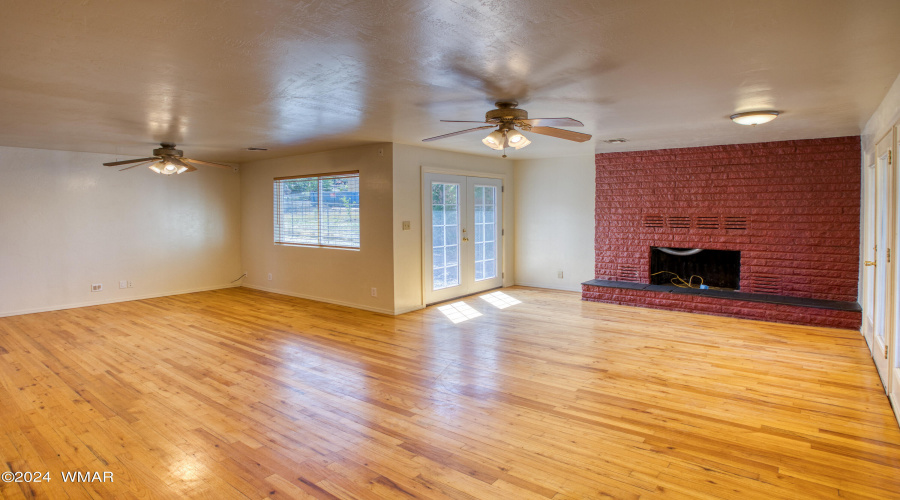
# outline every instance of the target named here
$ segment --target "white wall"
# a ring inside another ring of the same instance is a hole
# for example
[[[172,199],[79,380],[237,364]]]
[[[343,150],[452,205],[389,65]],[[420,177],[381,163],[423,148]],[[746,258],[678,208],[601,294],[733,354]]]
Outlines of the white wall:
[[[122,172],[100,164],[122,158],[110,155],[0,147],[0,316],[56,309],[222,287],[240,275],[240,249],[239,174],[218,169],[204,167],[193,173],[164,177],[143,167]],[[134,288],[118,289],[118,280],[132,280]],[[91,283],[103,283],[103,292],[90,292]]]
[[[581,291],[580,283],[594,278],[595,163],[593,154],[584,156],[516,161],[515,165],[516,261],[515,273],[516,284],[546,288]],[[563,271],[563,279],[558,278],[558,271]]]
[[[876,144],[892,126],[900,122],[900,74],[896,79],[879,106],[869,119],[865,125],[862,132],[862,148],[864,153]]]
[[[515,247],[515,230],[513,161],[500,158],[479,156],[430,149],[414,146],[394,144],[394,168],[393,177],[394,205],[393,209],[394,249],[395,312],[399,314],[423,307],[422,244],[422,201],[421,197],[422,167],[472,175],[477,173],[492,175],[504,179],[503,226],[505,232],[503,260],[504,286],[514,285]],[[402,231],[402,221],[411,221],[411,230]]]
[[[391,314],[394,310],[392,210],[392,144],[376,144],[318,153],[245,163],[241,171],[242,243],[242,262],[248,277],[244,279],[244,286]],[[360,171],[360,221],[361,241],[359,250],[350,250],[280,245],[274,245],[273,220],[273,181],[274,177],[347,171]],[[371,297],[370,290],[377,287],[377,297]],[[267,280],[268,273],[272,273],[273,279]]]
[[[863,303],[864,292],[863,275],[865,269],[863,262],[871,252],[864,248],[865,238],[864,230],[865,226],[865,209],[866,205],[865,178],[865,168],[875,162],[875,148],[878,142],[892,127],[900,122],[900,74],[898,76],[880,104],[864,126],[861,135],[861,185],[863,189],[861,196],[860,225],[860,270],[858,292],[858,302]],[[895,280],[900,277],[900,266],[895,266]]]

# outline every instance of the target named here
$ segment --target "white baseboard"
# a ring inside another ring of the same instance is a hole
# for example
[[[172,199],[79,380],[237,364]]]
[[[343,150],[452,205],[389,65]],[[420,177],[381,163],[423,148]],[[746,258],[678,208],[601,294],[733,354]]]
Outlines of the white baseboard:
[[[566,291],[579,292],[583,292],[580,284],[576,287],[566,286],[555,286],[545,283],[533,283],[516,281],[515,285],[520,286],[558,290]]]
[[[14,316],[84,307],[147,299],[168,296],[177,295],[230,288],[238,287],[241,285],[230,284],[218,286],[204,287],[159,293],[112,299],[90,301],[75,303],[61,304],[50,306],[10,311],[0,311],[0,317]]]
[[[897,391],[890,391],[892,392],[888,395],[889,401],[892,407],[894,414],[900,427],[900,401],[897,401],[895,397],[890,396]],[[900,387],[900,369],[896,368],[893,371],[893,379],[891,382],[893,385],[893,387]]]
[[[309,295],[301,294],[289,291],[272,288],[262,287],[254,285],[249,285],[245,284],[243,287],[284,295],[326,303],[354,308],[393,316],[396,313],[390,309],[385,309],[347,302],[341,301]]]
[[[415,305],[417,306],[412,306],[404,308],[399,309],[395,309],[394,314],[395,315],[399,315],[415,311],[424,309],[426,307],[423,305]]]

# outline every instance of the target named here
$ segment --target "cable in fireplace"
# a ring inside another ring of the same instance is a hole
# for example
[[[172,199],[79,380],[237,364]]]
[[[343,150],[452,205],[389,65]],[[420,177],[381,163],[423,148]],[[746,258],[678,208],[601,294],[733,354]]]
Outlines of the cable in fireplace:
[[[692,275],[687,282],[676,273],[669,271],[660,271],[652,274],[651,277],[660,274],[666,273],[675,276],[669,281],[675,286],[682,288],[686,288],[699,289],[705,283],[702,277],[698,275]],[[694,278],[699,278],[699,284],[695,286],[693,283]],[[715,290],[725,290],[717,287],[707,287],[708,289]]]

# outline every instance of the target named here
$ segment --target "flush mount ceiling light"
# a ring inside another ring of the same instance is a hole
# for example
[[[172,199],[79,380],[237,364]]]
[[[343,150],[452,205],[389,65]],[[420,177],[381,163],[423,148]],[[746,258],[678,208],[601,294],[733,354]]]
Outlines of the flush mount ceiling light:
[[[104,163],[103,166],[118,166],[134,163],[136,164],[119,170],[126,170],[151,163],[148,168],[154,172],[165,175],[179,174],[192,171],[197,170],[193,163],[231,170],[235,169],[233,167],[217,163],[187,158],[183,158],[183,151],[175,148],[175,144],[171,143],[161,143],[159,148],[153,150],[153,156],[145,158]]]
[[[752,111],[739,113],[731,115],[730,119],[736,123],[743,125],[755,125],[767,123],[775,119],[780,113],[779,111],[771,110],[762,110],[760,111]]]
[[[526,110],[518,109],[516,101],[499,101],[494,104],[498,107],[487,112],[483,121],[440,120],[447,122],[488,124],[477,127],[425,139],[422,142],[427,142],[485,129],[498,128],[482,140],[485,145],[495,150],[502,150],[508,147],[520,149],[532,143],[517,128],[527,132],[550,136],[577,142],[584,142],[591,139],[591,135],[558,128],[549,125],[572,127],[584,126],[582,122],[569,118],[539,118],[529,119]]]

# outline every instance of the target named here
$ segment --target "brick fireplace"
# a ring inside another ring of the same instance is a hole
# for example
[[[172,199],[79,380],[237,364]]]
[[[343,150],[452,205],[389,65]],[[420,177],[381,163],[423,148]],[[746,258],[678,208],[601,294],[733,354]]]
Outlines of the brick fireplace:
[[[605,154],[596,154],[595,278],[605,286],[583,285],[582,299],[587,300],[809,325],[859,328],[861,317],[856,304],[859,254],[860,182],[860,140],[855,137],[846,137]],[[654,248],[663,248],[739,252],[738,291],[732,295],[664,290],[651,284],[650,267]]]

